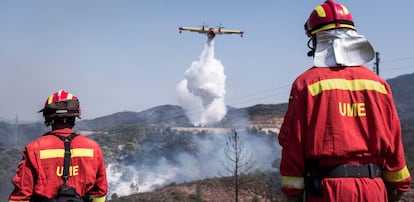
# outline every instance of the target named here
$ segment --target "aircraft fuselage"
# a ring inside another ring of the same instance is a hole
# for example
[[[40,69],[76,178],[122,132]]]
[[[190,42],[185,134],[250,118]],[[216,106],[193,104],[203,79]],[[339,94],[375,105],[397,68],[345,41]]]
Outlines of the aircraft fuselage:
[[[209,39],[213,39],[215,36],[216,35],[214,31],[210,30],[207,34],[207,35]]]

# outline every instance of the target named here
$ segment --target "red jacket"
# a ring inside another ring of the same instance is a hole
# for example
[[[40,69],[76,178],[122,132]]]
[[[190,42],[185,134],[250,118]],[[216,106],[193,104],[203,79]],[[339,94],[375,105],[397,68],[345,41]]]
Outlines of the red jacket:
[[[23,153],[22,159],[18,165],[15,176],[12,181],[15,187],[9,198],[10,201],[29,201],[33,195],[37,195],[42,197],[51,198],[56,194],[58,187],[62,185],[63,181],[61,177],[63,170],[64,144],[62,140],[55,136],[49,134],[53,133],[63,136],[67,136],[75,131],[68,129],[62,129],[50,132],[34,140],[27,145]],[[76,188],[77,192],[82,196],[90,194],[93,201],[105,201],[108,187],[103,155],[99,145],[94,141],[84,136],[80,135],[71,140],[71,159],[69,173],[68,184]]]
[[[327,68],[313,67],[296,78],[292,86],[288,108],[279,135],[279,142],[282,147],[282,156],[280,170],[282,177],[282,192],[289,196],[303,192],[305,186],[304,181],[304,159],[313,158],[318,160],[321,165],[360,164],[375,163],[383,169],[383,180],[387,186],[400,191],[408,191],[411,180],[406,164],[402,142],[400,122],[394,103],[390,86],[381,78],[364,66],[336,68]],[[339,182],[331,183],[325,180],[324,183],[333,195],[340,193],[336,188],[340,187]],[[368,185],[361,181],[356,183],[363,187]],[[382,191],[386,190],[382,185],[378,185]],[[340,180],[344,178],[335,178]]]

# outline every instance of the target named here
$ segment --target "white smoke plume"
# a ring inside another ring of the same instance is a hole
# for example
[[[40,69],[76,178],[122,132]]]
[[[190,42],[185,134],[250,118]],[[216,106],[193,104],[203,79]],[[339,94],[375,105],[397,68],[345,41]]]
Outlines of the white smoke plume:
[[[172,151],[174,154],[174,159],[161,158],[154,162],[131,162],[131,164],[125,165],[111,163],[107,163],[107,174],[109,186],[108,198],[115,192],[118,196],[124,196],[136,193],[152,191],[172,183],[180,183],[216,177],[220,177],[219,171],[223,169],[223,160],[226,159],[224,150],[227,139],[227,135],[220,133],[212,133],[203,137],[195,136],[192,139],[198,152],[194,153]],[[240,133],[240,138],[243,142],[247,151],[252,154],[253,159],[255,163],[251,170],[253,172],[258,170],[263,171],[272,170],[271,162],[280,157],[280,148],[267,138],[246,134]]]
[[[219,60],[215,59],[214,52],[214,40],[208,40],[201,55],[200,56],[198,61],[194,61],[184,74],[184,79],[178,84],[177,88],[178,98],[179,102],[185,111],[187,116],[192,123],[196,125],[207,125],[221,121],[227,112],[227,110],[224,98],[225,94],[225,84],[226,76],[224,73],[224,67]]]

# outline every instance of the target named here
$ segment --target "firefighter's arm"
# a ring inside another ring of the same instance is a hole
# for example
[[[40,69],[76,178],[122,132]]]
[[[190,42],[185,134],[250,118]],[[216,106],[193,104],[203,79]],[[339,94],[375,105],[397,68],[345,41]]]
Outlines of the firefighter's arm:
[[[280,170],[282,181],[281,189],[283,193],[292,199],[303,197],[304,187],[305,189],[304,176],[304,153],[302,144],[303,144],[301,137],[306,113],[304,110],[304,106],[303,99],[300,94],[300,92],[293,84],[292,88],[287,111],[278,137],[279,143],[282,147],[282,152]]]
[[[411,182],[411,177],[405,161],[404,153],[401,138],[397,138],[396,142],[394,143],[395,147],[394,153],[387,157],[385,166],[383,170],[383,179],[389,193],[400,193],[409,191]]]
[[[93,188],[90,192],[90,199],[94,202],[105,202],[108,189],[108,187],[106,173],[103,156],[101,149],[98,147],[96,150],[95,148],[96,154],[95,153],[97,166],[98,169],[96,175],[96,179],[95,184]]]
[[[32,195],[33,195],[34,185],[34,177],[35,170],[28,157],[28,153],[26,147],[23,153],[22,158],[17,167],[15,175],[12,180],[12,182],[15,186],[13,191],[12,192],[9,197],[9,201],[29,201]]]
[[[386,161],[385,166],[383,170],[383,179],[387,188],[389,195],[394,195],[405,192],[409,191],[411,182],[411,177],[405,161],[404,150],[402,140],[402,135],[400,123],[396,109],[391,97],[391,110],[389,118],[389,127],[391,132],[390,137],[392,147],[390,154],[386,157]]]

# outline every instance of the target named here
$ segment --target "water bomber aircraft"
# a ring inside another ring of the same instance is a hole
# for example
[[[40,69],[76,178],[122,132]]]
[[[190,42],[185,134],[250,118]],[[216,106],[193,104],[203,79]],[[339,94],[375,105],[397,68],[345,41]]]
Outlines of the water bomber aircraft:
[[[222,29],[225,28],[221,26],[221,25],[216,28],[217,27],[208,27],[208,26],[203,24],[201,27],[179,27],[179,33],[182,33],[182,31],[198,32],[198,33],[207,35],[208,39],[212,40],[217,34],[240,34],[241,37],[243,37],[244,32],[240,30],[238,30]]]

